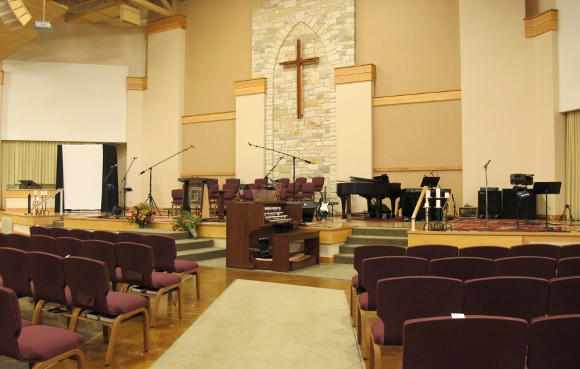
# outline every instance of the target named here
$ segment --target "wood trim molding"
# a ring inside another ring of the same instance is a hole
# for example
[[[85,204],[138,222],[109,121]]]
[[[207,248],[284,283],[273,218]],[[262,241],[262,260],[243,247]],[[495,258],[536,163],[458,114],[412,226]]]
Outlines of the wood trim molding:
[[[193,176],[210,178],[213,177],[220,177],[222,176],[235,177],[235,172],[191,172],[189,173],[181,173],[181,177],[193,177]]]
[[[393,167],[377,168],[373,168],[373,172],[377,173],[394,172],[414,172],[437,171],[462,171],[462,166],[436,166],[434,167]]]
[[[528,38],[534,37],[552,30],[557,31],[558,29],[558,9],[550,9],[533,17],[524,18],[525,32],[525,37]]]
[[[413,103],[434,102],[438,101],[457,100],[461,100],[461,90],[456,90],[454,91],[447,91],[427,93],[413,94],[405,95],[389,96],[377,97],[373,98],[373,106],[377,106],[396,105]]]
[[[0,85],[4,84],[3,83],[3,72],[4,71],[0,70]]]
[[[266,93],[267,85],[267,78],[258,78],[260,79],[255,79],[240,81],[236,81],[234,84],[234,88],[235,96],[241,96],[255,94]]]
[[[216,121],[231,120],[236,119],[236,112],[234,111],[232,112],[228,112],[208,114],[201,115],[185,116],[182,117],[182,124],[187,124],[202,123]]]
[[[182,15],[176,15],[171,17],[170,17],[148,23],[147,25],[146,32],[147,36],[157,33],[163,32],[175,29],[181,29],[186,30],[186,17]]]
[[[127,85],[127,90],[143,91],[147,90],[148,82],[148,77],[127,77],[126,81]]]
[[[346,67],[335,68],[334,72],[335,78],[335,85],[342,84],[367,81],[376,82],[376,66],[372,64],[365,65]]]

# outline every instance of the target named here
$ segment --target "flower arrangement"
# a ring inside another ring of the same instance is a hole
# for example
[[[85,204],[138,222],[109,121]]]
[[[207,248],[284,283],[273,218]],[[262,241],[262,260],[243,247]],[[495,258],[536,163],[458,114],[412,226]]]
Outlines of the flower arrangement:
[[[130,215],[128,219],[130,224],[138,224],[139,228],[143,228],[153,221],[156,213],[156,208],[148,204],[140,203],[133,207]]]
[[[197,229],[201,221],[201,217],[195,215],[187,211],[184,211],[171,222],[173,231],[188,231],[196,238],[197,233]]]

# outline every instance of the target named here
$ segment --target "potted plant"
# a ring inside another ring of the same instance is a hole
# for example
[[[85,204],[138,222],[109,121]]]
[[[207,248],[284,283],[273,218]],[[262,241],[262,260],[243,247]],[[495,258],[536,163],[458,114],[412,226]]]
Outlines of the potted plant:
[[[137,224],[140,229],[145,228],[148,224],[152,222],[156,213],[156,208],[148,204],[140,203],[137,205],[133,206],[131,213],[128,219],[130,224]]]
[[[187,211],[184,211],[171,222],[172,227],[174,231],[188,231],[194,238],[198,238],[197,230],[200,222],[201,222],[201,217],[195,215]]]

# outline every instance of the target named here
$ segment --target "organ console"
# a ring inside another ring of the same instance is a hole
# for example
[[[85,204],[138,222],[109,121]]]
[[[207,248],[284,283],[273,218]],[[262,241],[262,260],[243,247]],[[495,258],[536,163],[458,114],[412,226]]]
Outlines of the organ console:
[[[249,203],[239,202],[228,203],[226,230],[226,266],[231,268],[252,269],[270,269],[275,271],[286,272],[313,265],[319,264],[319,231],[314,231],[299,229],[302,218],[302,205],[280,202]],[[290,252],[290,242],[304,240],[303,250]]]
[[[378,176],[373,179],[369,179],[356,177],[350,177],[351,182],[337,183],[337,195],[341,198],[342,212],[342,218],[347,218],[346,205],[349,195],[356,194],[367,199],[367,208],[370,216],[376,218],[380,218],[383,212],[382,207],[382,199],[389,198],[391,201],[392,216],[394,217],[395,203],[396,199],[401,195],[401,183],[390,183],[387,176]]]

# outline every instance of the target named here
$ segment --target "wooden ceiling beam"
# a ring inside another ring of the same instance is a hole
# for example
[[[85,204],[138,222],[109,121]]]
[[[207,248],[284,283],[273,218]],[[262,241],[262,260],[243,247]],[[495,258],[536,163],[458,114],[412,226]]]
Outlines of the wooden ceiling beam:
[[[145,8],[149,10],[165,16],[170,16],[174,14],[174,10],[168,10],[164,8],[154,4],[146,0],[129,0],[132,2]]]

